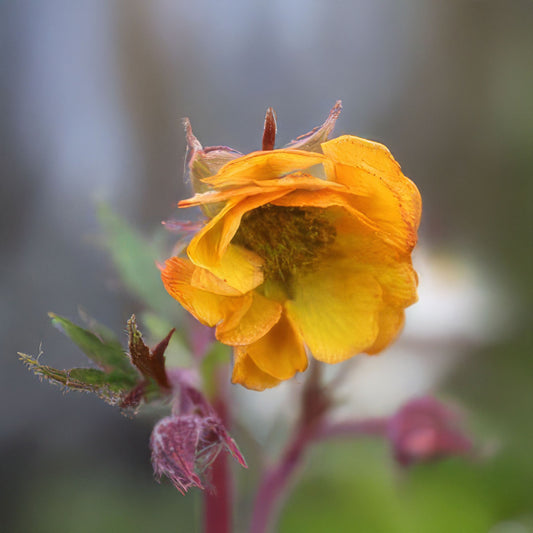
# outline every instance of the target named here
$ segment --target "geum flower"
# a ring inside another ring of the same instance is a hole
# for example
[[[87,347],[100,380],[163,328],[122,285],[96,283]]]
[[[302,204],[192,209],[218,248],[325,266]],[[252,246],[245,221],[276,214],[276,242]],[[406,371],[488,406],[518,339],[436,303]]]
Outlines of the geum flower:
[[[201,206],[209,218],[191,240],[186,250],[187,257],[173,257],[167,260],[162,271],[162,280],[168,292],[202,323],[216,327],[216,337],[220,342],[234,347],[233,382],[258,390],[274,386],[305,370],[308,364],[306,346],[315,359],[328,363],[339,363],[358,353],[376,354],[392,342],[402,328],[405,308],[416,301],[417,276],[412,266],[411,253],[416,243],[421,210],[419,190],[402,172],[387,147],[349,134],[327,141],[341,108],[339,101],[324,124],[281,149],[263,150],[244,155],[224,147],[202,148],[186,122],[189,151],[187,166],[197,194],[179,203],[179,207]],[[272,147],[273,113],[269,111],[265,123],[264,147]]]

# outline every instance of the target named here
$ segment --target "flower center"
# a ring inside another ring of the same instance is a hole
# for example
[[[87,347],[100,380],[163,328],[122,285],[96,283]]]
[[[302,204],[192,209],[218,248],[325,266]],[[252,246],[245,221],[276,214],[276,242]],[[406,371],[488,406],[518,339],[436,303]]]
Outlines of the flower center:
[[[311,269],[324,254],[336,238],[336,229],[331,224],[324,209],[309,207],[285,207],[268,204],[246,213],[243,217],[239,228],[232,241],[258,254],[264,261],[264,269],[265,281],[274,281],[281,284],[290,298],[292,279],[297,272]]]

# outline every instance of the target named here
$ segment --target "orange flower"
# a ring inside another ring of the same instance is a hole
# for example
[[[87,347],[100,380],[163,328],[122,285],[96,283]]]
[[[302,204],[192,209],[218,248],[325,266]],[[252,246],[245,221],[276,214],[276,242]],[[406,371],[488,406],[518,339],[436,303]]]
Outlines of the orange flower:
[[[416,301],[417,277],[411,262],[411,252],[416,242],[422,206],[418,189],[402,172],[386,146],[350,135],[327,140],[340,111],[339,101],[323,125],[281,149],[259,151],[243,155],[222,147],[203,150],[186,122],[190,151],[188,166],[197,195],[179,203],[180,207],[202,206],[210,217],[187,246],[187,257],[172,257],[166,261],[162,276],[166,290],[202,323],[216,327],[216,337],[221,342],[234,347],[233,382],[258,390],[274,386],[305,370],[308,365],[306,347],[315,359],[328,363],[338,363],[360,353],[375,354],[390,345],[404,323],[404,309]],[[264,146],[273,145],[273,115],[267,113]]]

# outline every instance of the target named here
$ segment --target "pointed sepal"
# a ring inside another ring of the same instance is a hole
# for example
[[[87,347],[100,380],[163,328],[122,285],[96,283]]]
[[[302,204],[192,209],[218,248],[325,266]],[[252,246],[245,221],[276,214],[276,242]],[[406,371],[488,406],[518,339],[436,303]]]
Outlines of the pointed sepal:
[[[302,150],[307,151],[322,153],[321,144],[327,141],[329,136],[332,132],[342,109],[342,104],[339,99],[332,108],[326,121],[320,126],[313,129],[309,132],[298,137],[285,146],[285,148]]]

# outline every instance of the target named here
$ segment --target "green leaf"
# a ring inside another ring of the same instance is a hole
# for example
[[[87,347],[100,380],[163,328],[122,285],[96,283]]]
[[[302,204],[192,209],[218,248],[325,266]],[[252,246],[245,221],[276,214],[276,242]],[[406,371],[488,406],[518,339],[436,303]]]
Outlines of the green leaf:
[[[101,370],[88,368],[76,368],[69,370],[61,370],[45,365],[41,365],[37,359],[22,353],[18,353],[19,357],[29,368],[34,374],[46,379],[51,382],[59,385],[71,390],[94,393],[108,403],[115,405],[121,402],[122,400],[135,384],[135,380],[130,378],[122,373],[116,372],[107,373]]]
[[[129,227],[126,221],[113,213],[107,205],[101,204],[98,210],[98,217],[104,231],[104,242],[110,253],[123,282],[130,292],[151,308],[168,316],[178,317],[181,312],[181,307],[165,292],[156,263],[159,254],[153,245]]]
[[[133,379],[138,378],[137,373],[131,364],[129,357],[125,354],[121,346],[117,346],[115,342],[104,342],[93,333],[74,324],[67,319],[54,314],[55,313],[48,313],[52,320],[52,324],[57,327],[66,335],[93,361],[102,369],[110,372],[114,370],[122,372],[126,376],[130,377]]]
[[[80,306],[78,308],[78,312],[83,322],[87,327],[88,330],[96,335],[103,343],[114,347],[122,352],[124,352],[120,341],[114,332],[109,327],[105,326],[89,315],[85,309]]]

